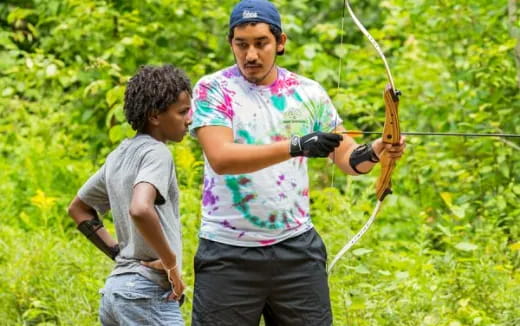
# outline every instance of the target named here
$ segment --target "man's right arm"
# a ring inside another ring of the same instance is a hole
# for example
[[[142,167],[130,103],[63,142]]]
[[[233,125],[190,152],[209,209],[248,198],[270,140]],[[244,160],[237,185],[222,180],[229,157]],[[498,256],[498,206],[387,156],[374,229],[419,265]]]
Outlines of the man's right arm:
[[[290,151],[290,141],[286,140],[270,144],[262,145],[251,145],[234,143],[233,133],[230,128],[221,126],[205,126],[197,129],[195,133],[212,168],[217,174],[233,174],[250,173],[287,160],[291,158]]]
[[[234,142],[233,133],[230,128],[221,126],[205,126],[197,129],[196,133],[205,153],[210,165],[217,174],[232,174],[251,173],[287,160],[295,156],[318,157],[326,157],[339,145],[342,138],[340,135],[328,133],[312,133],[292,140],[297,143],[291,145],[291,139],[263,145],[238,144]]]

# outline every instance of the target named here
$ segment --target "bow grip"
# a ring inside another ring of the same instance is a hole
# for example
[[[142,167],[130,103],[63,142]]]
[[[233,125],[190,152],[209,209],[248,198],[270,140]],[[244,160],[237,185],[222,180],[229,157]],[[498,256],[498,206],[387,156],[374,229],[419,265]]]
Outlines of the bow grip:
[[[385,121],[382,140],[386,144],[399,145],[400,141],[400,129],[398,115],[398,108],[400,91],[395,91],[390,84],[387,84],[383,94],[385,105]],[[395,159],[393,159],[384,151],[383,151],[380,158],[381,166],[381,173],[376,184],[376,196],[381,202],[387,195],[392,193],[391,188],[391,177],[395,164]]]

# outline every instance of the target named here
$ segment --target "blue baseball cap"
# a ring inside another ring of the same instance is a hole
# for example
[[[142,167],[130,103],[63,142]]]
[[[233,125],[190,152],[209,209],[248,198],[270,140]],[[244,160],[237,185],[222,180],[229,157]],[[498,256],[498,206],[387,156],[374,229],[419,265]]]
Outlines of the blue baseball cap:
[[[270,1],[264,0],[241,0],[234,8],[231,14],[229,23],[230,31],[236,26],[244,23],[253,22],[261,22],[274,25],[282,31],[280,15],[277,9]]]

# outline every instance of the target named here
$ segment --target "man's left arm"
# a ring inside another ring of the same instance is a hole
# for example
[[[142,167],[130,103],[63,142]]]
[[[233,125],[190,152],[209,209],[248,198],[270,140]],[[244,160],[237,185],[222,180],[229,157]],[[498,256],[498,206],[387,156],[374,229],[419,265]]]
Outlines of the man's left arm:
[[[328,156],[345,174],[354,175],[364,174],[368,173],[379,160],[379,159],[385,150],[392,158],[399,159],[403,154],[405,146],[405,137],[401,137],[401,142],[399,146],[393,146],[390,144],[384,144],[380,138],[371,143],[364,145],[357,144],[352,137],[343,134],[343,140],[334,152],[333,152]],[[336,132],[341,133],[347,130],[342,126],[336,127]]]

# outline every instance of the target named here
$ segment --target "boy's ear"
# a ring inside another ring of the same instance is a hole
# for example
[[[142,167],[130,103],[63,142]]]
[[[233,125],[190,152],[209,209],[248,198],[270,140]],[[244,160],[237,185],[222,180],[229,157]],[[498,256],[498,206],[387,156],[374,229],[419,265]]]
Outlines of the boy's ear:
[[[159,124],[159,122],[158,113],[151,113],[148,118],[148,123],[152,126],[158,126]]]

